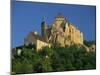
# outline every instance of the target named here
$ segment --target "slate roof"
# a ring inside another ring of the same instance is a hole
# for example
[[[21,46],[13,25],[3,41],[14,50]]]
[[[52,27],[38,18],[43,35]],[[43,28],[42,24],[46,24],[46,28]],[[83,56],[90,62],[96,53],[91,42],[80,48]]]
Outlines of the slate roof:
[[[35,32],[30,32],[30,34],[32,34],[34,38],[40,40],[44,42],[47,42],[46,39],[39,35],[34,33]]]

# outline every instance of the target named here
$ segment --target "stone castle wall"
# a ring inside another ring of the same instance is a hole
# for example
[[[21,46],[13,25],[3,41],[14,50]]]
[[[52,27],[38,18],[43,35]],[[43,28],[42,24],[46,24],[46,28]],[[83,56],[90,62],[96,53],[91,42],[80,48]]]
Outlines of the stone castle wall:
[[[61,46],[69,45],[74,44],[83,44],[83,33],[76,27],[70,23],[63,17],[59,18],[61,17],[56,17],[51,29],[52,33],[51,35],[50,33],[51,37],[50,36],[51,40],[49,41],[55,42],[56,40],[56,42],[61,44]]]
[[[55,20],[51,27],[50,28],[44,20],[41,24],[41,32],[42,36],[39,36],[38,34],[31,32],[28,36],[25,42],[25,44],[30,44],[31,43],[36,45],[36,49],[39,50],[41,50],[43,47],[48,46],[50,47],[52,43],[59,43],[62,47],[66,47],[64,46],[74,44],[79,44],[83,45],[83,33],[76,27],[72,24],[67,21],[66,18],[65,18],[62,16],[57,16],[55,19]]]

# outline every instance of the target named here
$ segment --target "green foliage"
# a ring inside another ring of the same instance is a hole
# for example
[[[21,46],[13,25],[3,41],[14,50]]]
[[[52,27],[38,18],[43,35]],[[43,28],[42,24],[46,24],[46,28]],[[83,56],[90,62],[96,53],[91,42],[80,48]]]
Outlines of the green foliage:
[[[14,54],[14,59],[12,59],[12,71],[18,73],[37,73],[46,72],[65,71],[80,70],[95,69],[96,67],[96,53],[94,52],[87,52],[85,48],[83,46],[75,45],[63,47],[61,47],[57,44],[54,44],[51,48],[47,47],[45,47],[41,50],[43,51],[37,52],[35,52],[37,51],[33,48],[23,46],[21,55],[19,56],[16,54]]]
[[[24,61],[14,61],[16,62],[13,61],[12,65],[13,63],[12,70],[13,72],[22,73],[31,73],[33,71],[32,68],[32,64],[31,64],[26,60],[22,60]]]
[[[96,45],[96,41],[88,41],[84,40],[84,44],[89,47],[94,44],[95,45]]]

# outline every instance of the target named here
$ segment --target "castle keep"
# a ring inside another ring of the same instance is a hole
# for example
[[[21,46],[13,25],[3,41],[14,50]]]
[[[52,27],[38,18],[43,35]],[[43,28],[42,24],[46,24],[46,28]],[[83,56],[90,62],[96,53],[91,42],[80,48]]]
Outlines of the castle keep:
[[[79,29],[69,22],[67,20],[63,15],[57,15],[55,18],[54,23],[52,25],[48,25],[45,20],[42,21],[41,26],[41,36],[37,34],[39,33],[35,32],[30,32],[28,36],[25,41],[26,46],[28,44],[34,44],[36,45],[36,49],[38,50],[43,48],[44,46],[48,46],[50,47],[53,43],[57,43],[61,46],[64,47],[68,45],[76,44],[80,44],[83,45],[83,34]]]

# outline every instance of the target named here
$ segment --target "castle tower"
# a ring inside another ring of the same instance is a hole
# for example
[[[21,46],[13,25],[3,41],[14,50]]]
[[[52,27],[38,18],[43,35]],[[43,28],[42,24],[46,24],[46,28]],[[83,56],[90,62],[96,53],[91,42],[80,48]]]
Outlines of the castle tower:
[[[43,20],[41,24],[41,32],[42,38],[43,36],[46,40],[47,38],[47,31],[48,27],[45,21],[45,18],[43,16]]]
[[[62,22],[66,21],[65,20],[65,18],[61,13],[59,14],[55,17],[55,23],[54,21],[55,26],[57,29],[61,26]]]

